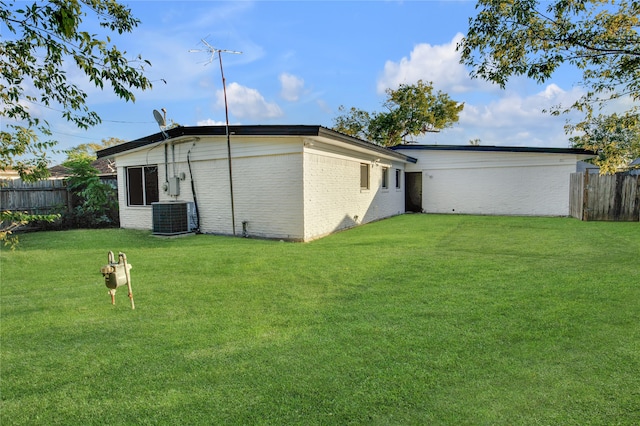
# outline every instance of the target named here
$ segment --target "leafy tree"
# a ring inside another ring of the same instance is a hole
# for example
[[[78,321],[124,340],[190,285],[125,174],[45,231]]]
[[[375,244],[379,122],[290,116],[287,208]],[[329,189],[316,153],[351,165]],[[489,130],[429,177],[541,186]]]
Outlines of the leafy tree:
[[[0,0],[0,24],[3,28],[0,46],[0,113],[4,125],[0,130],[0,170],[16,169],[24,181],[37,180],[48,176],[47,152],[57,143],[52,140],[41,141],[38,135],[51,136],[49,123],[30,112],[29,105],[36,104],[60,111],[63,117],[83,129],[100,123],[100,117],[86,105],[87,95],[78,84],[68,80],[66,71],[70,64],[86,75],[95,86],[102,88],[109,86],[114,93],[126,101],[135,101],[134,89],[151,89],[151,83],[144,75],[144,66],[151,64],[139,56],[130,60],[125,52],[118,50],[107,34],[101,39],[94,26],[83,28],[83,19],[88,15],[94,16],[105,33],[130,33],[141,22],[132,16],[130,9],[114,0],[62,0],[22,2]],[[11,212],[2,212],[2,218],[11,216]],[[0,240],[6,240],[8,234],[2,233]],[[26,214],[20,222],[30,220]]]
[[[13,232],[20,227],[34,221],[52,222],[61,216],[59,215],[39,215],[29,214],[25,212],[13,211],[2,211],[0,214],[0,221],[2,225],[0,228],[0,239],[3,243],[3,245],[8,246],[13,250],[15,248],[19,241],[17,236],[13,235]]]
[[[597,152],[598,156],[591,161],[600,167],[600,174],[612,173],[628,169],[633,160],[640,157],[640,122],[636,115],[600,115],[576,128],[584,134],[570,138],[573,146]]]
[[[457,47],[462,54],[461,62],[472,68],[472,75],[499,84],[503,89],[510,77],[524,75],[541,83],[548,80],[558,68],[565,64],[574,65],[581,73],[581,84],[587,92],[571,106],[550,106],[551,113],[555,115],[573,110],[584,112],[581,123],[566,126],[567,133],[577,130],[585,131],[585,136],[572,139],[576,147],[592,147],[599,152],[599,161],[604,170],[614,170],[626,161],[621,159],[634,155],[629,143],[615,149],[605,140],[612,140],[618,136],[605,137],[603,133],[596,132],[599,142],[594,142],[595,129],[614,129],[614,120],[623,126],[638,121],[640,108],[634,103],[621,115],[608,118],[600,116],[603,107],[612,100],[629,96],[633,102],[640,98],[640,4],[637,0],[478,0],[478,16],[469,19],[469,31]]]
[[[459,114],[465,105],[451,99],[448,95],[440,91],[434,93],[433,83],[425,83],[420,79],[415,85],[401,84],[397,90],[386,89],[387,98],[383,105],[387,110],[383,112],[369,112],[352,107],[347,113],[342,105],[339,110],[344,113],[334,119],[334,130],[385,146],[393,146],[403,143],[406,139],[452,126],[459,118]]]
[[[48,123],[30,112],[28,104],[38,104],[63,111],[62,116],[82,129],[101,123],[99,116],[86,105],[87,94],[75,83],[67,80],[66,65],[73,64],[88,77],[91,82],[101,89],[108,83],[114,93],[126,101],[135,101],[134,89],[146,89],[151,87],[151,83],[144,75],[144,65],[151,65],[139,56],[133,60],[128,59],[125,52],[119,51],[107,35],[103,40],[94,33],[95,28],[82,29],[83,18],[90,13],[98,19],[101,28],[120,34],[132,31],[140,22],[131,15],[131,10],[115,1],[107,0],[59,0],[55,1],[29,3],[0,1],[0,21],[6,29],[3,33],[3,40],[0,44],[0,85],[1,115],[11,121],[1,133],[0,168],[16,167],[23,177],[42,177],[46,168],[46,152],[54,145],[54,141],[39,141],[36,131],[47,136],[51,134]]]
[[[477,6],[479,12],[475,18],[470,18],[469,31],[457,47],[462,54],[461,62],[473,68],[472,75],[494,82],[503,87],[511,76],[524,75],[541,83],[549,79],[556,70],[565,63],[576,66],[582,73],[582,84],[588,92],[570,108],[586,112],[588,119],[593,112],[593,106],[627,95],[636,101],[640,96],[640,41],[639,28],[640,2],[633,0],[479,0]]]
[[[85,158],[96,159],[96,152],[101,149],[120,144],[125,142],[124,140],[114,137],[106,139],[102,139],[101,143],[96,143],[94,142],[83,144],[78,145],[66,151],[67,157],[67,161],[75,159]]]
[[[73,212],[73,219],[75,226],[84,227],[96,227],[113,224],[117,222],[117,194],[115,189],[108,184],[102,182],[98,175],[98,170],[91,165],[93,159],[89,157],[77,157],[68,160],[62,164],[71,171],[71,176],[66,179],[69,189],[78,197],[79,201]]]
[[[368,126],[373,116],[369,112],[352,107],[346,113],[346,109],[342,104],[338,109],[342,114],[338,116],[334,119],[334,124],[333,129],[342,133],[363,139],[367,139],[368,133],[367,135]]]

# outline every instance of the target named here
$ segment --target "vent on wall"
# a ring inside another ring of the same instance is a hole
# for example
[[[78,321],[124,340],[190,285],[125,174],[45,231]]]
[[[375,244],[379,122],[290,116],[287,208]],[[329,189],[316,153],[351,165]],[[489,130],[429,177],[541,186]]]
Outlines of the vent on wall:
[[[197,231],[198,225],[194,202],[187,202],[179,201],[177,202],[158,202],[152,203],[152,213],[153,235],[176,235],[188,233]]]

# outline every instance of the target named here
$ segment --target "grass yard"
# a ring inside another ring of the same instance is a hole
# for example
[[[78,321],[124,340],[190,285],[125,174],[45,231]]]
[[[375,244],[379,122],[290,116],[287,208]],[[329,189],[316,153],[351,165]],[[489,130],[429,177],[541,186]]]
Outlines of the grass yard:
[[[25,234],[16,251],[1,250],[1,295],[0,424],[132,424],[269,424],[331,425],[522,424],[533,425],[640,424],[640,224],[587,222],[566,218],[544,218],[405,215],[342,232],[311,243],[289,243],[202,235],[175,239],[155,238],[148,232],[124,230],[90,230]],[[136,310],[130,308],[126,287],[120,287],[113,307],[100,271],[109,250],[126,252],[130,264]]]

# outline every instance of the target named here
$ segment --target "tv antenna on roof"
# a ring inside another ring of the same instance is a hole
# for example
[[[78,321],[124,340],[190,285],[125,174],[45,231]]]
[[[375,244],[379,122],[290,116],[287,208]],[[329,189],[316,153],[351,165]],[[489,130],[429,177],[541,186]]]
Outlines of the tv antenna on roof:
[[[222,53],[241,54],[243,52],[216,48],[209,44],[206,40],[202,39],[201,41],[206,47],[206,49],[192,49],[188,51],[192,53],[203,52],[210,53],[210,58],[207,64],[212,63],[217,53],[219,61],[223,87],[223,91],[225,108],[225,113],[227,132],[228,135],[228,131],[229,122],[228,115],[228,106],[226,92],[226,81],[224,75],[222,61]]]
[[[188,51],[192,53],[205,52],[210,53],[208,64],[213,62],[216,54],[218,55],[223,88],[223,93],[225,109],[225,128],[227,143],[228,163],[230,190],[231,204],[232,228],[232,232],[234,236],[236,235],[235,228],[234,198],[233,191],[232,166],[229,125],[228,106],[226,91],[226,81],[224,76],[222,58],[222,53],[239,54],[243,52],[216,48],[203,39],[200,41],[205,45],[206,49],[192,49]]]

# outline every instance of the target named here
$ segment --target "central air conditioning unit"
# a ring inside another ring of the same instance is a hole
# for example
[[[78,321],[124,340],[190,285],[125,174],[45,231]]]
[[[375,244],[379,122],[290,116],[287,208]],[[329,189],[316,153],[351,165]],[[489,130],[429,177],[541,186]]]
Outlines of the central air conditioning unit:
[[[177,201],[172,202],[156,202],[152,203],[152,222],[154,235],[176,235],[194,232],[198,229],[198,223],[195,203],[191,202]]]

